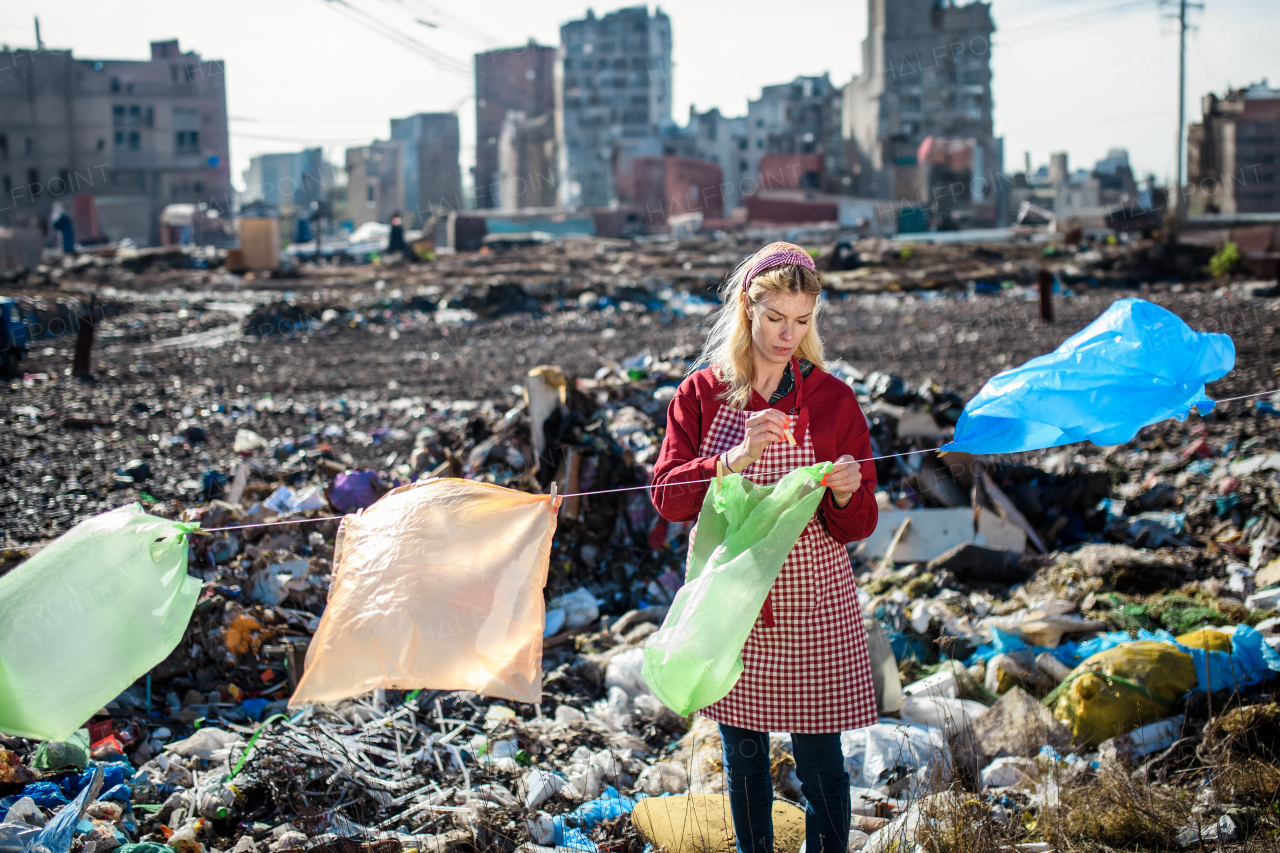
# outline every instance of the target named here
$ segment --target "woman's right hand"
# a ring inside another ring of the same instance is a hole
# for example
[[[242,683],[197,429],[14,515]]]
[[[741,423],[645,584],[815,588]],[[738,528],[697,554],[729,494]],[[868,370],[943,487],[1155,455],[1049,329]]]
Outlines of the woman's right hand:
[[[757,460],[771,443],[778,441],[786,441],[785,433],[789,426],[788,417],[781,412],[771,408],[751,414],[746,420],[745,434],[742,442],[727,453],[726,462],[732,472],[740,473]]]

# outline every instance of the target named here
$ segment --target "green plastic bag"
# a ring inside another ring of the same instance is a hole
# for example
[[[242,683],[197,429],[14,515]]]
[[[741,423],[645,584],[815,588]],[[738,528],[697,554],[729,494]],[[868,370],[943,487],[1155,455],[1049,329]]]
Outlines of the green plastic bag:
[[[64,741],[48,740],[39,745],[31,762],[32,768],[44,771],[54,772],[73,767],[82,772],[88,765],[91,755],[88,729],[78,729]]]
[[[645,647],[642,675],[656,696],[671,709],[684,716],[724,698],[744,671],[740,654],[769,592],[785,560],[816,511],[826,489],[819,482],[832,468],[831,462],[793,470],[772,486],[758,486],[738,474],[724,476],[722,488],[714,481],[709,488],[700,513],[684,586],[678,592],[660,630],[651,635]]]
[[[42,740],[66,740],[102,707],[170,654],[184,634],[202,585],[200,580],[186,575],[188,553],[187,534],[199,526],[149,516],[135,503],[83,521],[0,580],[0,732]]]

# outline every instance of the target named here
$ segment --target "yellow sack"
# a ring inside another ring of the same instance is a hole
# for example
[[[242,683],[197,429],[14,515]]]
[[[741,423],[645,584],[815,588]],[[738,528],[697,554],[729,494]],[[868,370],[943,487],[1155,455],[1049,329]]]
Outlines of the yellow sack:
[[[1150,641],[1140,641],[1116,647],[1093,655],[1080,664],[1045,701],[1057,718],[1071,729],[1074,737],[1091,750],[1112,737],[1125,734],[1141,725],[1173,714],[1176,701],[1199,684],[1191,656],[1170,644]]]
[[[535,703],[541,699],[542,635],[545,617],[543,595],[559,500],[459,479],[437,479],[395,489],[358,515],[345,517],[338,531],[329,601],[306,656],[305,671],[289,704],[343,699],[378,688],[467,690],[520,702]]]
[[[1177,636],[1177,642],[1186,647],[1204,649],[1208,651],[1218,651],[1231,655],[1232,649],[1231,635],[1209,628]]]

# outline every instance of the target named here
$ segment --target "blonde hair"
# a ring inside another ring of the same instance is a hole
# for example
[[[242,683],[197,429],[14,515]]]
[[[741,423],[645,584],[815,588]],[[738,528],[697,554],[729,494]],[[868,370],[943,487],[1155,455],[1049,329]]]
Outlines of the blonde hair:
[[[755,256],[743,261],[720,287],[722,307],[717,314],[699,360],[699,365],[711,365],[718,368],[719,377],[728,387],[717,396],[733,409],[743,410],[749,402],[755,371],[752,347],[750,304],[757,304],[764,298],[777,294],[803,293],[815,296],[814,312],[807,331],[798,346],[795,355],[810,362],[820,369],[825,368],[824,349],[817,322],[821,301],[821,280],[819,274],[799,264],[784,264],[763,270],[753,277],[744,300],[742,282]]]

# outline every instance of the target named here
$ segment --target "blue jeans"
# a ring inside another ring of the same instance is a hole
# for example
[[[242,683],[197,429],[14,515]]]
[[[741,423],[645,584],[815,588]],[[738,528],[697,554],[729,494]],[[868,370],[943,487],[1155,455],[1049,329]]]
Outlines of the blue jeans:
[[[850,780],[845,770],[838,732],[827,734],[792,734],[793,753],[802,793],[806,801],[806,853],[844,853],[847,849],[851,817]],[[738,853],[774,853],[772,815],[773,785],[770,769],[768,734],[720,724],[730,803]]]

